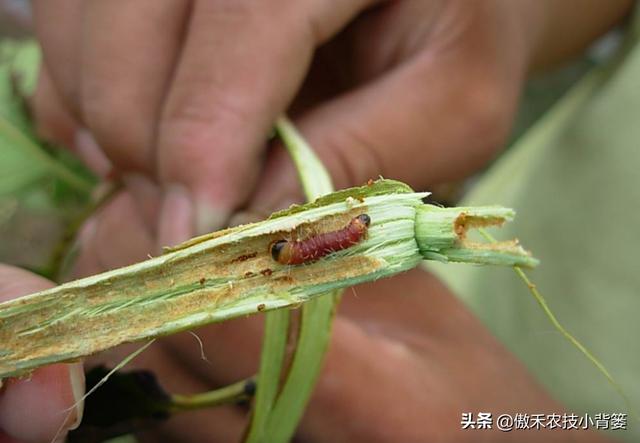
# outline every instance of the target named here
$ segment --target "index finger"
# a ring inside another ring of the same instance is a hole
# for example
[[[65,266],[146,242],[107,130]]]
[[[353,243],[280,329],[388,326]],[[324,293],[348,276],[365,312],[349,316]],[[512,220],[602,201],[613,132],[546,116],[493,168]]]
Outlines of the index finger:
[[[373,0],[354,0],[342,2],[329,2],[316,0],[267,2],[256,0],[226,0],[217,2],[196,1],[182,54],[161,118],[158,143],[158,173],[163,182],[178,182],[186,185],[192,191],[197,210],[197,224],[200,231],[208,230],[226,218],[232,210],[244,202],[253,189],[261,164],[265,141],[277,116],[288,106],[304,78],[315,47],[327,40]]]

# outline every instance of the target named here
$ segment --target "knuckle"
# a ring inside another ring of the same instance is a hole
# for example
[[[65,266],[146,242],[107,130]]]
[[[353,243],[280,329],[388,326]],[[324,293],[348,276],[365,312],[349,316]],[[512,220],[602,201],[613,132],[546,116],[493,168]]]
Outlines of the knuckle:
[[[175,180],[191,182],[197,179],[197,174],[191,174],[183,176],[185,172],[203,167],[210,162],[211,148],[214,142],[208,131],[210,127],[205,120],[196,120],[179,117],[162,122],[159,130],[158,149],[158,176],[163,181],[171,181]]]
[[[149,169],[150,159],[150,152],[153,134],[153,121],[150,115],[134,105],[125,95],[117,92],[109,93],[110,87],[95,88],[84,93],[82,99],[82,114],[84,123],[94,135],[100,146],[115,163],[125,168],[145,170]]]
[[[379,154],[378,148],[366,131],[360,131],[357,127],[342,125],[329,133],[322,140],[320,148],[324,151],[324,160],[330,169],[338,187],[345,187],[358,185],[364,183],[368,178],[385,175],[384,166]]]
[[[158,149],[159,153],[158,171],[160,176],[172,175],[172,171],[186,171],[192,169],[195,164],[203,167],[211,163],[211,157],[216,157],[216,152],[224,148],[224,140],[228,138],[224,133],[233,132],[242,126],[242,122],[246,120],[242,111],[234,105],[222,105],[221,102],[216,102],[215,106],[201,106],[195,101],[174,108],[164,115],[160,124]],[[219,155],[225,155],[222,151]]]
[[[179,134],[185,131],[197,133],[204,129],[210,128],[223,122],[241,122],[250,117],[247,112],[238,102],[219,94],[211,94],[209,92],[200,96],[190,94],[178,99],[168,106],[162,118],[161,124],[164,129],[168,129],[171,133],[175,132]]]

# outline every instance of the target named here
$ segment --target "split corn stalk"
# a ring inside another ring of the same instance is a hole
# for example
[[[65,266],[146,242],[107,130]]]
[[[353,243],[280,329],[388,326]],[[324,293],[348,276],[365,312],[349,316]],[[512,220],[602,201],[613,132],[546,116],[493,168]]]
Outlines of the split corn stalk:
[[[306,205],[295,205],[260,222],[236,227],[195,238],[143,262],[64,284],[54,288],[0,304],[0,378],[24,375],[41,366],[64,361],[71,361],[123,344],[171,334],[216,322],[277,309],[298,307],[322,293],[389,276],[411,269],[424,259],[531,267],[538,262],[514,241],[495,244],[480,244],[467,240],[467,230],[474,227],[501,224],[515,216],[512,210],[500,207],[441,208],[421,202],[429,194],[415,192],[405,184],[389,180],[380,180],[372,184],[332,193]],[[356,216],[365,213],[371,217],[371,223],[364,241],[312,263],[294,266],[278,264],[271,255],[270,246],[275,240],[301,238],[343,228]]]

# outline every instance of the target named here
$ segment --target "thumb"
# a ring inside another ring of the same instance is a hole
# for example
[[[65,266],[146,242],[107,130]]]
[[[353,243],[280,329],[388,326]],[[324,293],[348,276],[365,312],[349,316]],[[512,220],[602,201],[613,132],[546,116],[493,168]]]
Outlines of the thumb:
[[[503,75],[496,75],[486,63],[476,63],[461,55],[448,56],[434,62],[433,57],[415,57],[375,80],[307,111],[295,123],[327,167],[337,188],[359,185],[371,178],[382,176],[403,181],[420,190],[441,182],[459,179],[483,166],[491,158],[506,137],[518,94],[518,82],[506,81]],[[293,166],[282,150],[275,150],[270,157],[249,208],[262,211],[277,209],[280,203],[295,199],[300,193]]]
[[[85,391],[84,374],[81,362],[71,364],[57,364],[38,369],[29,376],[17,379],[8,379],[3,381],[5,385],[0,395],[0,437],[5,433],[21,441],[32,442],[47,442],[64,437],[68,431],[78,426],[81,420],[83,407],[82,400]],[[0,264],[0,301],[5,301],[54,286],[51,282],[23,270]]]

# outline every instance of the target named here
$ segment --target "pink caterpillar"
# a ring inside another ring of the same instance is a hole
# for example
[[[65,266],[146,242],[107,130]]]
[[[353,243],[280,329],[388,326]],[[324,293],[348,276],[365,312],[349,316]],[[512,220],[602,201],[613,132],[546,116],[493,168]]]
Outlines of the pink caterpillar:
[[[361,214],[351,220],[347,226],[339,230],[315,235],[303,240],[288,241],[286,240],[279,240],[271,244],[271,253],[274,260],[281,264],[296,265],[315,261],[331,253],[348,248],[358,243],[365,237],[371,221],[367,214]]]

